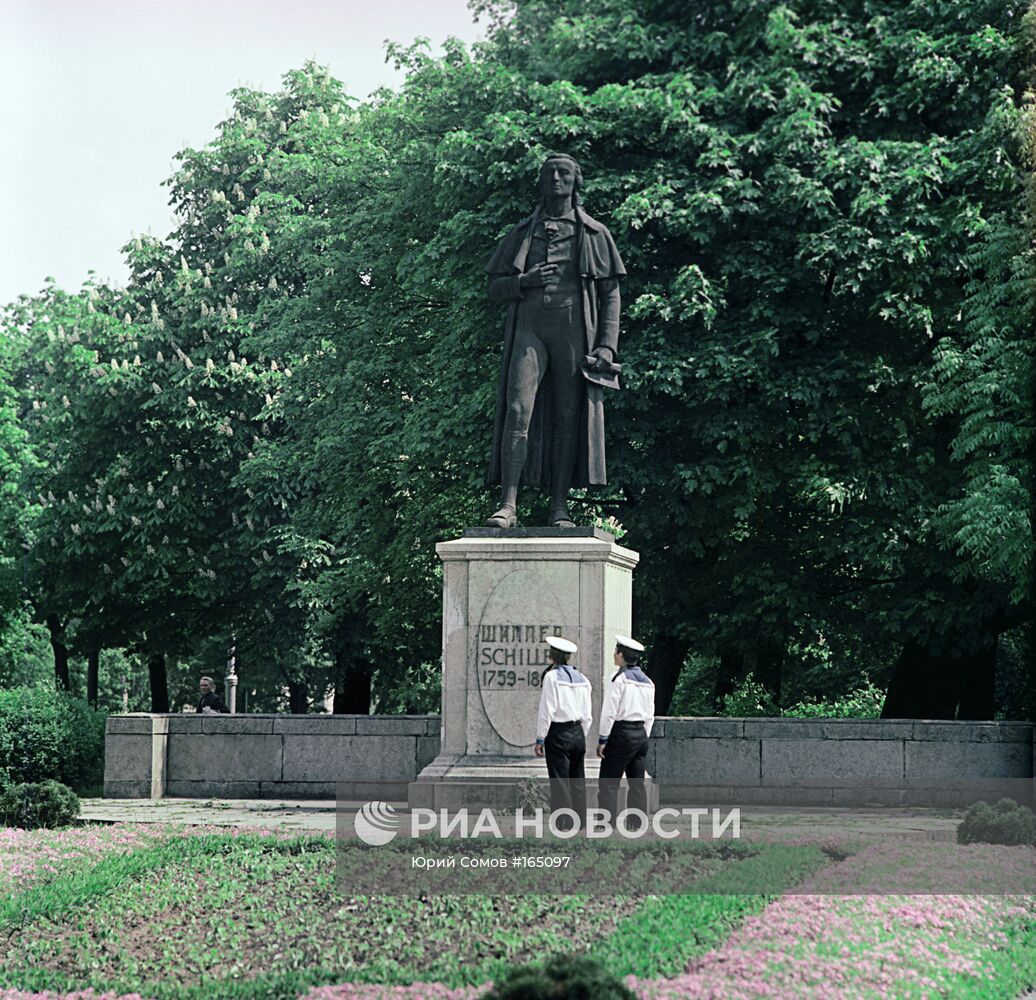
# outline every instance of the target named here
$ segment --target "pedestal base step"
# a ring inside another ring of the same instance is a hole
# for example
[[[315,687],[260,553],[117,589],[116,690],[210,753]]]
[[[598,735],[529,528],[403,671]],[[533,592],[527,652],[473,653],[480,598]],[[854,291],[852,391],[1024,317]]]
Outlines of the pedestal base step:
[[[493,809],[508,811],[521,806],[526,810],[549,806],[549,780],[544,759],[535,757],[517,757],[486,755],[441,755],[422,770],[417,781],[408,785],[408,808],[445,809],[452,812],[464,808],[470,810]],[[597,807],[600,758],[587,755],[584,763],[587,808]],[[649,811],[658,810],[658,787],[648,776],[645,781]],[[620,782],[617,806],[619,810],[626,807],[627,781]]]

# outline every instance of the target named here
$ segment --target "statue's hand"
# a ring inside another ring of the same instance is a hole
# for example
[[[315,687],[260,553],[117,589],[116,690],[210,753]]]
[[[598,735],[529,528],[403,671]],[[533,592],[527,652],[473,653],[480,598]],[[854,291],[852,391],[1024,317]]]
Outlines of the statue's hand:
[[[548,281],[556,277],[560,266],[555,263],[548,263],[544,262],[536,265],[527,272],[523,273],[520,277],[519,282],[522,289],[544,286]]]
[[[593,348],[590,356],[596,359],[598,363],[595,367],[607,367],[614,359],[614,352],[611,348],[604,346]]]

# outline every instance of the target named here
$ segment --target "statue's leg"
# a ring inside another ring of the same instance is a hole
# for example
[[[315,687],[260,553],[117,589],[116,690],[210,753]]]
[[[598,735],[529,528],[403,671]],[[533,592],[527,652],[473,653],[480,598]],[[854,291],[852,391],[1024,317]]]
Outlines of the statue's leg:
[[[556,313],[549,341],[551,356],[549,373],[553,403],[553,437],[551,501],[548,516],[548,525],[563,527],[574,526],[567,508],[567,499],[575,469],[585,388],[580,366],[585,352],[581,316],[578,308],[551,310]]]
[[[548,353],[545,345],[526,323],[519,322],[512,353],[507,385],[507,404],[501,443],[501,508],[485,522],[487,526],[505,528],[515,526],[517,494],[528,451],[528,432],[538,388],[547,367]]]

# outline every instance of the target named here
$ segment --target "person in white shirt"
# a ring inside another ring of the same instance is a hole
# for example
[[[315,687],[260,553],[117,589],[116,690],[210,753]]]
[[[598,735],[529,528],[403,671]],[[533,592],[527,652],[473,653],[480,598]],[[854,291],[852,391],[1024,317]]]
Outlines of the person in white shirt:
[[[626,775],[629,785],[627,807],[647,813],[645,778],[648,743],[654,719],[654,685],[640,667],[639,662],[645,646],[628,636],[616,635],[615,664],[619,669],[610,683],[602,708],[597,755],[602,758],[599,787],[599,806],[614,818],[619,785],[622,775]],[[627,825],[631,828],[635,825],[632,819]]]
[[[551,665],[543,674],[537,723],[535,754],[545,758],[550,779],[550,806],[552,812],[562,808],[572,809],[577,815],[576,826],[584,824],[586,809],[584,763],[587,736],[592,722],[590,681],[569,660],[578,647],[573,643],[558,636],[548,636],[546,641],[550,648]],[[557,829],[571,829],[570,817],[562,816],[556,820]]]

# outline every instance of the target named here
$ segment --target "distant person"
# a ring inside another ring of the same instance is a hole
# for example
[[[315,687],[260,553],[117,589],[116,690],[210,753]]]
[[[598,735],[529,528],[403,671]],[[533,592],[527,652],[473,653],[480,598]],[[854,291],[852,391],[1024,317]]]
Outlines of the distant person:
[[[199,683],[201,695],[196,710],[198,714],[229,714],[229,709],[221,698],[215,693],[213,678],[206,676],[202,676]]]
[[[584,762],[587,736],[592,723],[591,686],[588,678],[569,662],[571,655],[578,650],[575,644],[560,637],[547,636],[551,666],[546,670],[542,681],[536,735],[535,755],[545,757],[550,780],[551,812],[567,807],[576,813],[576,828],[584,824],[586,811]],[[572,829],[570,818],[562,816],[555,821],[557,829]]]
[[[655,686],[638,665],[645,646],[628,636],[616,635],[616,646],[613,660],[618,669],[609,686],[602,709],[597,754],[602,760],[599,777],[599,805],[614,819],[619,785],[622,775],[626,775],[629,785],[627,807],[647,813],[647,798],[645,780],[648,742],[653,724]],[[632,819],[627,825],[631,828],[635,825]]]

